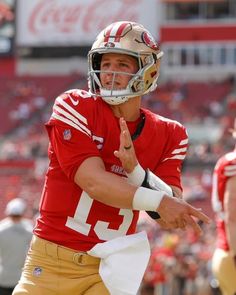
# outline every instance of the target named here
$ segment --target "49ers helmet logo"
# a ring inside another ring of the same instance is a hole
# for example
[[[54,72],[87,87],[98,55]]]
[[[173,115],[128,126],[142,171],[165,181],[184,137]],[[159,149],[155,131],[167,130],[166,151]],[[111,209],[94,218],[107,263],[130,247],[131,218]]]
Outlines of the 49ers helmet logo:
[[[143,42],[149,47],[154,50],[158,50],[159,48],[157,43],[154,39],[151,34],[145,31],[146,32],[143,32],[141,37],[142,37]]]
[[[115,47],[115,43],[111,42],[107,42],[103,45],[108,48],[111,48]]]

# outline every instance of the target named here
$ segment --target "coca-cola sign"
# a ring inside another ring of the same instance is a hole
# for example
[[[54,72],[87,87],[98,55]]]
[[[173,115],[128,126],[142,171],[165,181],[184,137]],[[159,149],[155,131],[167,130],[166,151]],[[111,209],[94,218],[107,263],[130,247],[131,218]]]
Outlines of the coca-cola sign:
[[[18,9],[18,44],[40,45],[45,44],[74,44],[79,45],[90,44],[98,33],[100,31],[111,22],[123,20],[127,20],[140,22],[146,25],[150,20],[150,15],[153,15],[154,6],[157,0],[85,0],[19,0]]]

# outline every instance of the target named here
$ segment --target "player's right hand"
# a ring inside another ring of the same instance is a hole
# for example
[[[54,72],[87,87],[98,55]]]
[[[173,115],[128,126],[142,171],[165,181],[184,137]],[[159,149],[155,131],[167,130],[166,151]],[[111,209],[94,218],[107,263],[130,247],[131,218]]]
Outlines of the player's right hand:
[[[118,151],[114,151],[114,155],[121,161],[122,165],[122,166],[127,173],[131,173],[134,169],[138,162],[133,144],[130,133],[125,120],[123,119],[125,118],[120,118],[119,122],[120,126],[121,133],[120,134],[120,144],[119,149]],[[131,147],[128,149],[124,148],[126,147]]]

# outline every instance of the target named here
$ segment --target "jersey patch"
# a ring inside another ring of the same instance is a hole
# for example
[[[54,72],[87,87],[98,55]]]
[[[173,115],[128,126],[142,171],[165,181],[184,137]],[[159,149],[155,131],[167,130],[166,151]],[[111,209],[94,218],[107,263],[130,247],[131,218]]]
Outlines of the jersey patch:
[[[71,139],[72,136],[71,131],[70,129],[66,129],[65,131],[64,129],[63,136],[64,140],[68,140],[67,141]]]
[[[33,271],[33,276],[37,276],[37,277],[41,275],[42,273],[42,268],[39,267],[35,267]]]

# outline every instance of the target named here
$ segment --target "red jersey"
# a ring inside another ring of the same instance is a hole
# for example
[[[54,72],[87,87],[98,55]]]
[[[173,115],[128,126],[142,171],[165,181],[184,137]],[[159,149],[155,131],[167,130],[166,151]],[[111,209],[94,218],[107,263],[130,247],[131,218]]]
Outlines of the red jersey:
[[[101,157],[105,165],[106,170],[122,177],[126,176],[119,159],[114,156],[114,151],[119,149],[120,141],[120,134],[119,119],[114,116],[110,106],[100,98],[93,98],[84,90],[71,90],[59,96],[56,100],[53,109],[53,113],[49,121],[46,125],[49,137],[49,148],[48,152],[50,162],[40,203],[40,214],[34,232],[37,236],[76,250],[86,251],[91,249],[95,244],[124,235],[128,235],[135,232],[139,212],[134,210],[114,208],[93,199],[74,182],[75,173],[82,162],[89,157]],[[188,140],[185,128],[179,123],[157,115],[145,109],[140,109],[145,117],[145,124],[139,136],[133,141],[138,160],[144,169],[148,168],[168,184],[181,188],[180,176],[182,160],[185,158]],[[133,122],[126,122],[132,134]]]
[[[224,199],[224,195],[227,181],[230,177],[236,176],[236,150],[221,157],[216,164],[214,171],[213,177],[212,196],[212,203],[213,209],[216,214],[216,221],[218,237],[217,238],[217,247],[222,249],[228,251],[229,249],[225,227]]]

